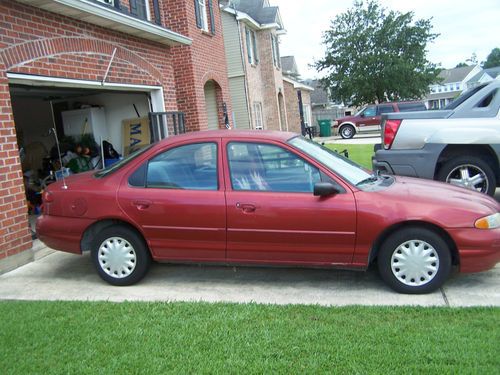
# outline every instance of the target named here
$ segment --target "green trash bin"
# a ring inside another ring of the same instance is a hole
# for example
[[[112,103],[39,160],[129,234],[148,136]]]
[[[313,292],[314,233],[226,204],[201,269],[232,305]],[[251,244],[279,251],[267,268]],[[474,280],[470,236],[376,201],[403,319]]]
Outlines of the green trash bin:
[[[331,136],[331,120],[329,119],[324,119],[322,120],[318,120],[318,122],[320,130],[320,137],[327,137]]]

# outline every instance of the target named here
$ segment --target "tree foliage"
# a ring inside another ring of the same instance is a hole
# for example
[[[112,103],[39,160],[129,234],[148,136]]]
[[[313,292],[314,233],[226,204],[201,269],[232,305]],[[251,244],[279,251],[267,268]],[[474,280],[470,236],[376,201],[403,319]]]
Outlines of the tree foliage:
[[[332,99],[357,105],[367,103],[419,98],[427,94],[429,85],[438,81],[439,68],[426,59],[426,45],[439,35],[431,32],[432,26],[430,20],[421,19],[413,22],[413,12],[403,13],[385,9],[375,0],[370,0],[366,3],[361,0],[354,2],[353,7],[333,19],[329,30],[324,33],[323,40],[326,50],[324,58],[315,62],[316,70],[325,72],[326,76],[321,81],[322,85],[330,91]]]
[[[483,68],[485,69],[500,66],[500,48],[494,48],[487,57],[486,61],[483,64]]]

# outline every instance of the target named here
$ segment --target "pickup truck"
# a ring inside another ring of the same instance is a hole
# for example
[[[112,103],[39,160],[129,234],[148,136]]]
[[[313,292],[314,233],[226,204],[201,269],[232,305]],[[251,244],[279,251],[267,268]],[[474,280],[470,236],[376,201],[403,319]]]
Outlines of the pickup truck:
[[[377,131],[380,131],[381,120],[381,116],[386,113],[416,111],[426,110],[425,104],[422,102],[387,102],[374,105],[369,105],[363,108],[353,116],[348,116],[336,119],[332,125],[334,134],[338,134],[345,139],[350,139],[357,133]]]
[[[500,185],[500,81],[494,81],[488,84],[483,84],[465,91],[443,110],[386,114],[382,118],[382,145],[375,145],[375,154],[372,158],[373,170],[380,173],[393,174],[439,180],[488,194],[494,195],[496,187]]]

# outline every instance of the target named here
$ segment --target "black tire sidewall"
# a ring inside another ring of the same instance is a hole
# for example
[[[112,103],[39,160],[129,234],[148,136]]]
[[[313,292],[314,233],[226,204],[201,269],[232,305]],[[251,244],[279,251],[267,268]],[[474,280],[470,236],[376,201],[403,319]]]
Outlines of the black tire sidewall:
[[[435,232],[426,228],[414,227],[410,227],[399,230],[391,235],[383,242],[378,255],[378,264],[379,272],[383,280],[394,290],[400,293],[413,294],[424,294],[434,291],[443,285],[450,273],[451,269],[451,255],[449,247],[444,239]],[[439,257],[439,268],[435,277],[427,284],[420,286],[411,286],[401,283],[394,275],[391,268],[391,261],[392,255],[396,248],[403,243],[410,240],[421,240],[426,242],[433,246]]]
[[[485,193],[493,197],[496,189],[496,179],[495,174],[490,166],[482,158],[475,156],[460,156],[451,159],[444,164],[440,169],[437,178],[439,181],[446,182],[447,177],[450,172],[459,166],[467,164],[475,166],[484,171],[485,174],[488,180],[488,189]]]
[[[339,132],[341,137],[344,139],[351,139],[355,135],[355,131],[353,126],[351,125],[342,125]],[[347,128],[349,128],[351,129],[351,133],[350,136],[344,136],[343,130]]]
[[[138,282],[144,277],[148,270],[151,262],[151,256],[145,242],[141,236],[134,230],[121,225],[114,225],[104,229],[96,235],[92,242],[91,249],[91,255],[93,262],[100,277],[105,281],[116,286],[124,286],[131,285]],[[110,276],[104,271],[99,263],[98,254],[100,245],[107,239],[112,237],[119,237],[128,241],[133,247],[136,254],[136,265],[133,271],[129,276],[122,278],[114,278]]]

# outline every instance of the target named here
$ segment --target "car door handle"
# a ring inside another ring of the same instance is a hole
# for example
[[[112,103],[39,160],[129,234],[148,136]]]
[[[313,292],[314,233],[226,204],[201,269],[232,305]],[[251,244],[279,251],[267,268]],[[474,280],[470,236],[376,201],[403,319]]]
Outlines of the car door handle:
[[[256,205],[249,203],[242,203],[238,202],[237,204],[236,202],[236,207],[246,213],[250,213],[255,211],[257,207],[256,206]]]
[[[139,210],[143,210],[149,208],[151,204],[152,206],[152,201],[148,200],[134,200],[133,203]]]

